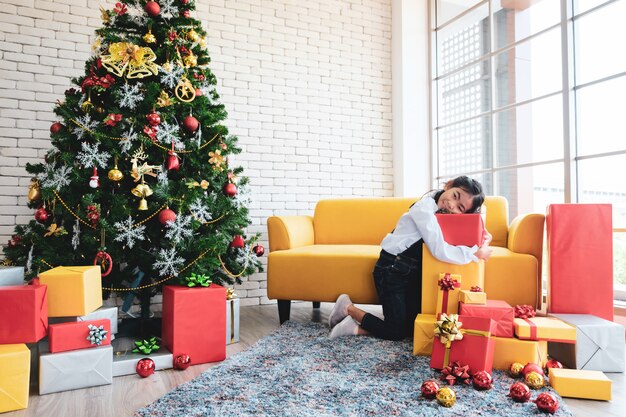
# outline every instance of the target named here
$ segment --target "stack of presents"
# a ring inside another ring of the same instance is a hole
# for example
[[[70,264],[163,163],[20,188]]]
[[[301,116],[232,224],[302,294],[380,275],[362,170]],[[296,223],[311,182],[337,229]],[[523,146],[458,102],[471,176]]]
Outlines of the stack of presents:
[[[613,320],[612,206],[591,204],[561,204],[549,206],[546,219],[549,268],[548,300],[546,312],[542,317],[532,305],[513,306],[502,300],[492,300],[482,289],[484,285],[483,268],[468,268],[466,275],[450,274],[443,271],[437,276],[423,276],[422,306],[433,305],[425,300],[437,300],[435,311],[425,311],[416,318],[414,326],[414,354],[431,356],[431,368],[441,369],[456,361],[469,366],[471,374],[484,370],[491,373],[492,369],[507,370],[515,363],[533,363],[543,367],[549,359],[560,362],[564,368],[549,368],[548,380],[554,390],[564,397],[604,400],[611,400],[611,381],[603,372],[625,372],[625,328]],[[458,215],[462,225],[444,215],[438,218],[446,241],[463,239],[468,246],[479,244],[482,236],[482,222],[470,218],[474,215]],[[459,321],[462,340],[440,337],[451,316]]]
[[[227,300],[227,289],[214,284],[207,287],[192,288],[170,284],[163,288],[162,346],[148,356],[133,353],[131,349],[116,349],[115,335],[118,330],[118,307],[103,308],[100,266],[76,266],[72,267],[59,267],[43,272],[28,285],[24,284],[24,267],[0,267],[0,413],[26,408],[28,404],[31,369],[31,352],[34,375],[38,370],[40,395],[75,389],[111,384],[116,376],[135,374],[138,362],[145,357],[152,359],[156,370],[173,367],[174,359],[179,355],[187,355],[193,364],[220,361],[226,357],[226,344],[239,341],[239,300],[235,298]]]

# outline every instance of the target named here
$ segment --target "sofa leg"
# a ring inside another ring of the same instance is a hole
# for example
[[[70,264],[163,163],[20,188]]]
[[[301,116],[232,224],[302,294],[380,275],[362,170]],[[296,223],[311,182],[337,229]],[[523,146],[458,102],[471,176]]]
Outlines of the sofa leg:
[[[321,304],[320,302],[312,302],[314,310],[315,309],[319,309]]]
[[[277,300],[279,316],[280,324],[282,324],[286,321],[289,320],[290,314],[291,300]]]

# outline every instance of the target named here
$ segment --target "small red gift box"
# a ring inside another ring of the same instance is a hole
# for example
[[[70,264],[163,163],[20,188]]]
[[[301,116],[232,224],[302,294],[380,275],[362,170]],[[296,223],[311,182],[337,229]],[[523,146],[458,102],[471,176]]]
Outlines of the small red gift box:
[[[452,245],[462,245],[471,247],[475,245],[481,246],[484,239],[484,224],[481,214],[435,214],[443,234],[444,241]]]
[[[436,369],[442,369],[450,363],[458,360],[462,365],[469,365],[471,374],[483,370],[491,373],[492,370],[495,341],[492,336],[497,324],[489,318],[474,317],[466,316],[459,316],[459,320],[462,324],[461,331],[463,335],[463,339],[451,342],[449,349],[435,336],[430,364],[430,367]]]
[[[492,318],[496,323],[496,328],[494,336],[503,337],[514,337],[514,308],[506,302],[502,300],[487,300],[485,305],[460,303],[459,314],[466,316]]]
[[[0,287],[0,344],[8,344],[35,343],[46,336],[48,325],[47,292],[47,285],[20,285],[18,286],[10,286]]]
[[[224,331],[226,324],[226,288],[212,283],[209,287],[193,288],[182,286],[168,285],[163,287],[162,322],[162,341],[165,347],[169,349],[175,358],[180,354],[185,354],[189,355],[193,364],[212,362],[224,360],[226,356],[226,336]]]
[[[50,353],[55,353],[67,351],[94,347],[106,345],[110,345],[111,341],[111,325],[109,319],[94,320],[53,324],[49,325],[49,349]],[[92,343],[88,338],[90,331],[89,325],[97,327],[103,326],[103,330],[106,330],[106,337],[102,339],[101,344]]]

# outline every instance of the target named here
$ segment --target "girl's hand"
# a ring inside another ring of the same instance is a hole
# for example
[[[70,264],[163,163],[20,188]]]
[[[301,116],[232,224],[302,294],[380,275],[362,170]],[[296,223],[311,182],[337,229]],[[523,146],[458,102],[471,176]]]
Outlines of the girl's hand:
[[[481,259],[485,261],[488,261],[493,251],[488,245],[484,244],[473,254],[479,259]]]
[[[491,234],[485,229],[483,235],[483,246],[489,246],[493,238]]]

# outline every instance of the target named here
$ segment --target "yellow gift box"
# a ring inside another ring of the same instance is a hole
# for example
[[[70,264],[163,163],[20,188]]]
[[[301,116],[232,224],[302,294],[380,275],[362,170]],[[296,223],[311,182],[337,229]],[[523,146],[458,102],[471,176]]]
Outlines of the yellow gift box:
[[[9,344],[5,345],[0,345],[0,413],[28,408],[30,374],[30,352],[25,344]]]
[[[60,266],[39,274],[40,283],[48,285],[48,317],[82,316],[90,313],[102,306],[102,295],[101,272],[100,266],[70,266],[66,267]]]
[[[414,323],[414,338],[413,355],[421,355],[430,356],[432,352],[433,344],[436,315],[432,314],[418,314]]]
[[[602,372],[598,371],[550,368],[549,371],[549,380],[552,387],[557,393],[563,397],[567,397],[610,401],[611,397],[612,381]]]
[[[521,340],[514,338],[498,337],[494,337],[495,343],[493,365],[493,369],[508,370],[511,364],[515,362],[524,364],[529,363],[535,363],[541,366],[547,361],[547,341],[531,341]]]
[[[436,314],[438,293],[441,292],[438,285],[438,280],[441,272],[444,271],[453,274],[460,275],[464,278],[460,288],[468,290],[473,286],[478,286],[484,289],[484,261],[472,262],[465,265],[460,265],[452,264],[437,260],[430,252],[426,245],[423,245],[422,280],[422,308],[421,312],[425,314]]]
[[[445,291],[440,288],[437,294],[436,310],[435,314],[438,315],[442,313],[451,314],[458,314],[460,288],[462,284],[462,279],[461,275],[455,274],[450,274],[451,279],[458,282],[458,287]],[[440,273],[437,281],[443,278],[447,273]]]
[[[486,304],[487,296],[485,292],[473,292],[469,290],[461,290],[459,296],[459,301],[468,304],[479,304],[483,305]]]
[[[527,340],[546,340],[554,342],[569,343],[576,343],[577,334],[576,328],[556,318],[548,317],[535,317],[527,319],[515,318],[514,322],[515,335],[520,339]]]

